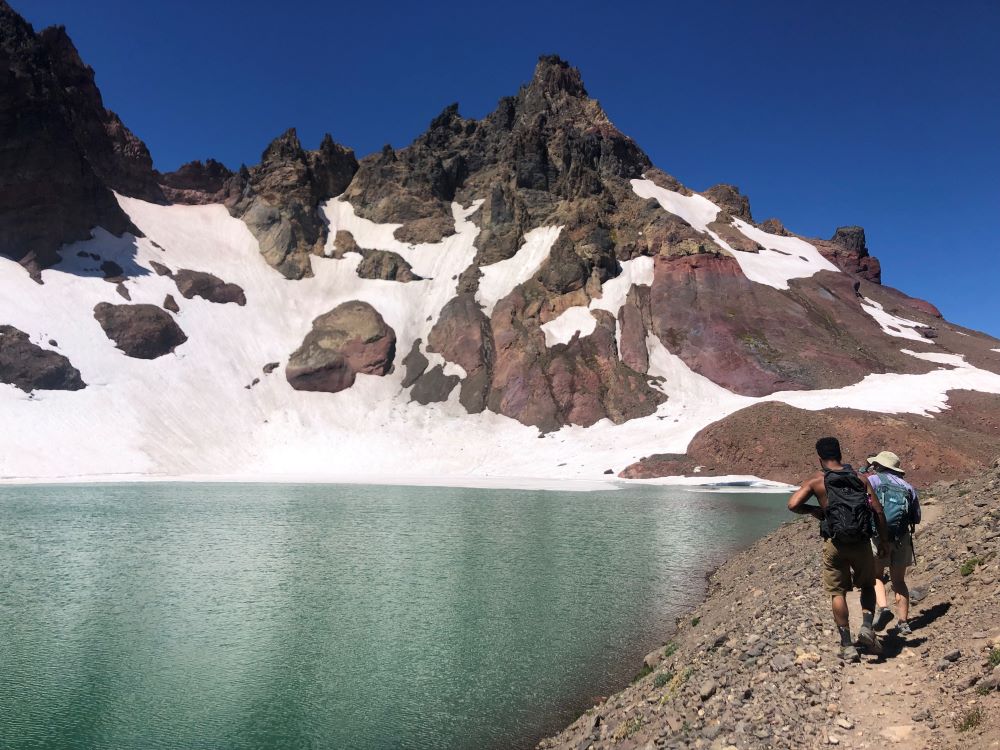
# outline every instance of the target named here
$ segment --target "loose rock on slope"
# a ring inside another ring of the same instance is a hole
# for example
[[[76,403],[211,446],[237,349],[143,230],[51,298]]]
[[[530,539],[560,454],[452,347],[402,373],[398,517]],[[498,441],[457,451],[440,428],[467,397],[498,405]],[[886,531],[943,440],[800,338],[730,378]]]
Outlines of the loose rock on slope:
[[[353,385],[357,374],[385,375],[391,369],[395,355],[396,336],[393,330],[370,304],[360,301],[348,301],[312,321],[313,326],[300,347],[291,356],[285,371],[288,382],[297,390],[336,393]]]
[[[94,315],[108,337],[128,356],[141,359],[154,359],[172,352],[187,340],[187,336],[170,315],[158,306],[148,304],[116,305],[101,302],[94,309]]]
[[[12,326],[0,324],[0,382],[13,385],[26,392],[37,390],[79,390],[86,387],[79,372],[64,355],[43,348],[31,342],[28,334]],[[51,340],[49,345],[56,345]]]

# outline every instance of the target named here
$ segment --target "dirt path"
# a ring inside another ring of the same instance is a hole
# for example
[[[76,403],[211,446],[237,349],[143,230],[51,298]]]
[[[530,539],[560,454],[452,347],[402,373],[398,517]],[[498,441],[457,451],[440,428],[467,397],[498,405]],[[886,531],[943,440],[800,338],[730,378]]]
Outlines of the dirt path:
[[[559,735],[542,742],[539,747],[579,750],[608,748],[738,750],[762,748],[879,748],[897,746],[915,750],[1000,748],[1000,510],[1000,460],[993,469],[969,480],[939,485],[925,491],[925,520],[915,538],[918,563],[909,576],[913,634],[904,640],[890,632],[885,637],[882,657],[864,656],[861,663],[846,664],[838,658],[838,643],[828,603],[820,584],[820,542],[814,519],[795,519],[730,560],[711,576],[707,600],[680,620],[672,642],[646,656],[648,670],[629,687],[588,711]],[[852,632],[857,632],[860,610],[856,592],[851,598]]]

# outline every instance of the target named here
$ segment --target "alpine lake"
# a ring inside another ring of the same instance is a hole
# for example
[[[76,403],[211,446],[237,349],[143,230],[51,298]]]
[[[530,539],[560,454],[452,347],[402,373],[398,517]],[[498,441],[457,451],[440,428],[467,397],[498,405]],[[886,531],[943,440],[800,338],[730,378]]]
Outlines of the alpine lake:
[[[668,639],[674,620],[703,596],[707,571],[786,520],[785,493],[722,492],[644,485],[614,491],[572,492],[357,485],[125,483],[119,484],[0,486],[0,747],[10,749],[250,749],[527,748],[572,721],[599,698],[628,684],[648,652]]]

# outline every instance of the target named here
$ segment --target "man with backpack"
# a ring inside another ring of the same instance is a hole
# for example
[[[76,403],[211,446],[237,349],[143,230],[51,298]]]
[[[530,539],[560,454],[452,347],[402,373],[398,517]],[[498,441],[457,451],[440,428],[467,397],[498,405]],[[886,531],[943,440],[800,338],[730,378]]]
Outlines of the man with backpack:
[[[902,478],[905,473],[900,466],[900,458],[890,451],[883,451],[868,459],[869,469],[868,479],[883,508],[887,528],[889,545],[886,555],[879,555],[876,561],[876,576],[875,589],[878,611],[874,620],[874,631],[882,631],[893,618],[893,613],[888,609],[884,577],[887,566],[895,594],[897,622],[896,633],[905,636],[911,634],[908,618],[909,594],[905,579],[905,569],[915,563],[912,535],[915,525],[920,523],[921,515],[917,490]]]
[[[886,552],[888,534],[882,507],[869,481],[843,462],[839,441],[833,437],[824,437],[817,441],[816,448],[822,471],[807,479],[788,501],[788,510],[801,514],[809,514],[820,520],[820,530],[823,537],[823,584],[832,601],[833,616],[839,632],[841,644],[840,657],[846,661],[859,661],[860,655],[851,638],[846,593],[856,586],[861,590],[862,625],[858,632],[857,644],[877,653],[882,649],[874,633],[873,620],[876,601],[875,588],[875,561],[870,540],[873,523],[878,533],[878,556],[883,557]],[[814,496],[818,499],[819,506],[806,504]]]

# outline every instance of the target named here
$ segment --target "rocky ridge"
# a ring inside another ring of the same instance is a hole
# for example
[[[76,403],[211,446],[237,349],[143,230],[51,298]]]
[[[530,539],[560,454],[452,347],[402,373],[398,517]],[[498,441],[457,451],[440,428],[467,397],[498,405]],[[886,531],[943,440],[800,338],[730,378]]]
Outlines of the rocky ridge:
[[[588,710],[562,733],[539,743],[538,748],[604,749],[701,748],[711,750],[842,747],[857,748],[904,746],[935,749],[995,747],[1000,711],[1000,634],[994,611],[1000,587],[1000,462],[997,458],[990,470],[955,481],[937,483],[923,491],[925,519],[914,536],[918,563],[909,573],[912,636],[900,637],[890,628],[884,636],[882,656],[864,655],[860,664],[846,664],[837,658],[837,641],[827,599],[820,586],[821,544],[814,518],[792,520],[724,564],[709,577],[706,601],[681,618],[668,642],[647,656],[635,683]],[[859,609],[856,591],[851,602],[853,633],[858,629]]]

